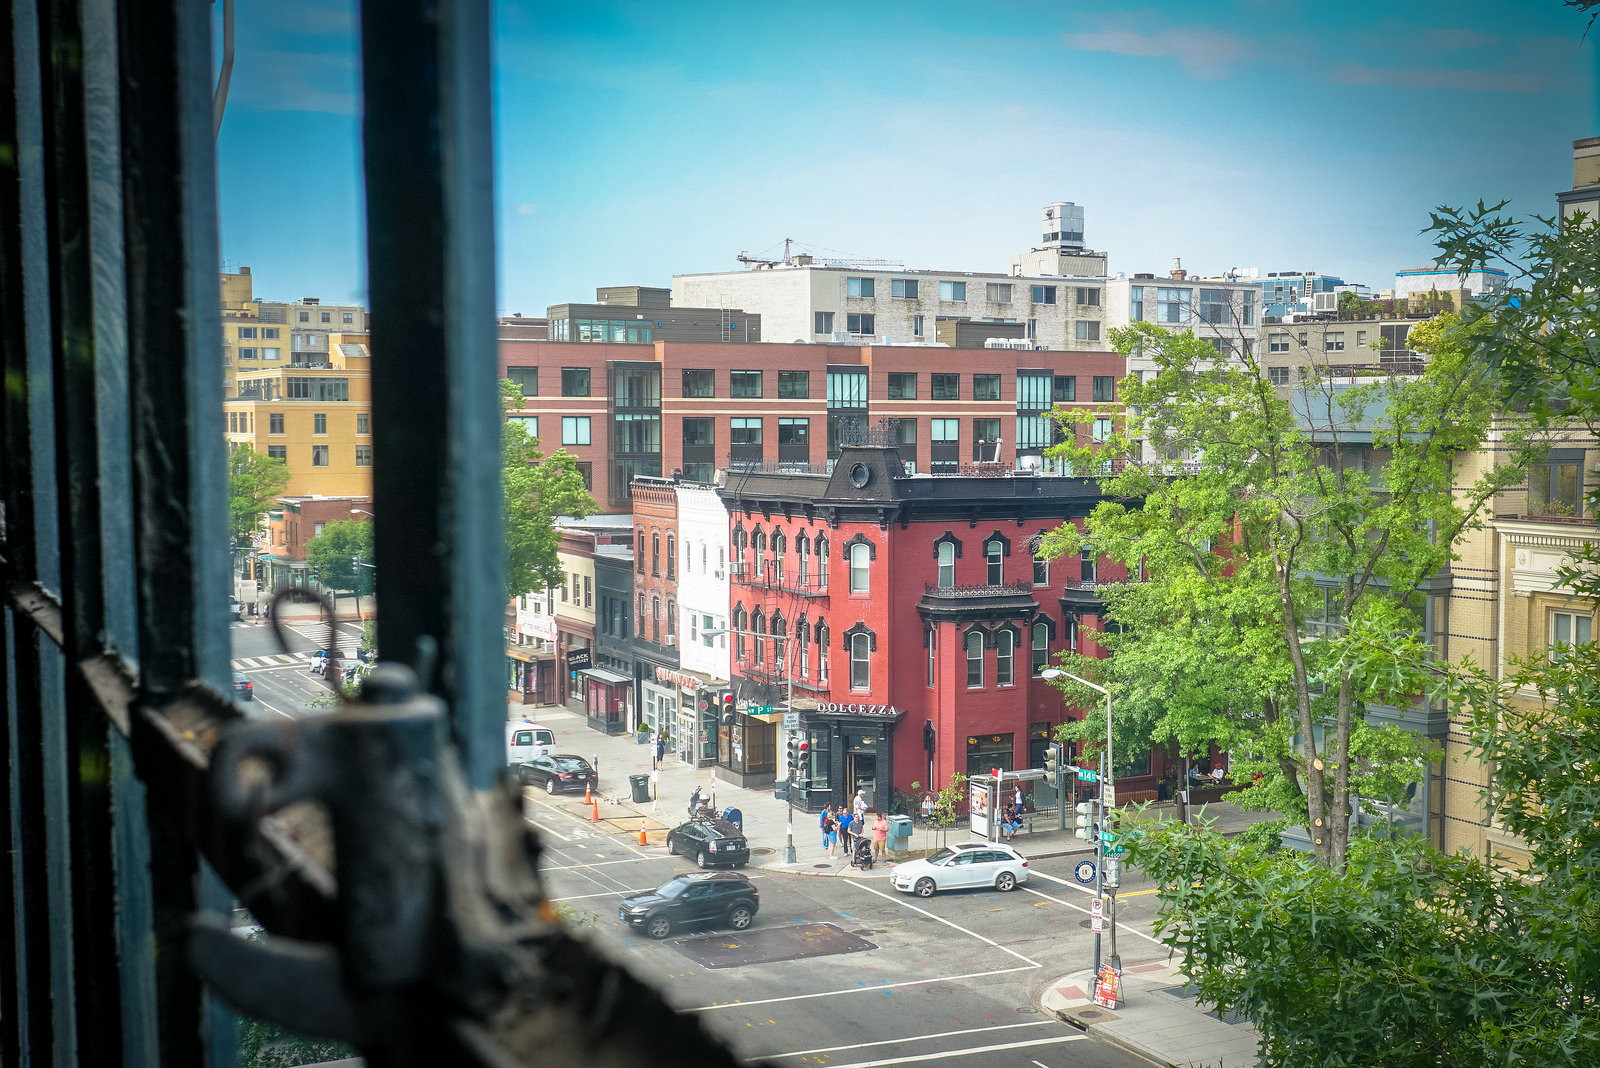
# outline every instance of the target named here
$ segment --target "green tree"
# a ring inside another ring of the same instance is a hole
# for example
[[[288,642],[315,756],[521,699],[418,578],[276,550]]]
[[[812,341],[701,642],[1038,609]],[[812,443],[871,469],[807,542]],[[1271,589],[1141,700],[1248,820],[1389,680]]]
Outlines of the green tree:
[[[563,582],[558,555],[559,537],[553,522],[559,516],[583,518],[598,510],[571,455],[563,449],[546,456],[540,451],[540,441],[528,432],[520,419],[507,419],[503,432],[503,483],[505,502],[505,534],[508,554],[507,600]],[[509,380],[501,380],[502,406],[507,413],[521,409],[522,395],[518,386]]]
[[[1420,588],[1453,557],[1458,536],[1481,522],[1482,506],[1495,491],[1522,478],[1513,466],[1494,467],[1473,485],[1456,486],[1455,454],[1482,444],[1497,410],[1488,372],[1448,335],[1453,316],[1415,327],[1411,344],[1430,355],[1423,374],[1346,387],[1314,373],[1286,400],[1253,358],[1221,362],[1205,340],[1143,323],[1112,332],[1111,341],[1124,356],[1141,349],[1159,368],[1151,380],[1124,379],[1120,408],[1088,413],[1123,421],[1106,440],[1059,446],[1056,454],[1100,476],[1106,495],[1081,532],[1070,524],[1051,534],[1046,552],[1077,552],[1084,544],[1148,579],[1103,588],[1113,627],[1093,637],[1110,647],[1110,663],[1073,663],[1108,679],[1118,698],[1117,727],[1133,748],[1172,738],[1189,750],[1214,740],[1235,752],[1234,774],[1260,775],[1244,803],[1277,809],[1308,828],[1321,863],[1337,868],[1345,859],[1349,819],[1359,799],[1392,800],[1419,776],[1428,748],[1410,732],[1366,723],[1365,705],[1404,699],[1410,676],[1396,665],[1357,674],[1340,653],[1342,634],[1351,622],[1381,627],[1398,638],[1419,629]],[[1063,733],[1091,743],[1105,734],[1103,705],[1067,681],[1063,687],[1090,715]],[[1527,444],[1514,434],[1505,446],[1519,451]]]
[[[375,571],[368,565],[374,562],[373,539],[373,524],[367,521],[338,520],[325,523],[322,530],[306,543],[306,562],[320,577],[320,584],[326,589],[347,591],[358,597],[372,593]],[[352,557],[360,557],[363,566],[358,567],[353,564]]]
[[[288,484],[290,476],[286,461],[261,455],[246,443],[235,443],[229,449],[230,532],[234,545],[243,548],[249,546],[252,535],[260,529],[264,516],[277,505],[278,499]]]

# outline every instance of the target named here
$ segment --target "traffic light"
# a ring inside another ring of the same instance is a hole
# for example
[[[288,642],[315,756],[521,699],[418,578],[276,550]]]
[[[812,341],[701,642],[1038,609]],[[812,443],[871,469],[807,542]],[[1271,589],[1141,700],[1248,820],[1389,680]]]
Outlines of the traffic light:
[[[721,692],[720,705],[720,724],[730,726],[735,723],[735,701],[733,692],[730,690]]]
[[[786,748],[787,756],[787,766],[790,770],[790,777],[794,776],[798,768],[802,744],[798,732],[789,731]]]
[[[1044,759],[1045,781],[1053,787],[1059,790],[1062,785],[1062,746],[1058,743],[1050,743],[1047,747]]]
[[[1076,837],[1089,841],[1097,840],[1098,833],[1096,815],[1097,802],[1091,801],[1077,804],[1076,809]]]

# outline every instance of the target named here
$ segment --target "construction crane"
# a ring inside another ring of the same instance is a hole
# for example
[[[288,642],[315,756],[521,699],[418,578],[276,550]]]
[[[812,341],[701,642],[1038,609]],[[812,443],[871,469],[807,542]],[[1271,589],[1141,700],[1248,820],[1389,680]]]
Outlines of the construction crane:
[[[782,260],[771,260],[749,257],[743,249],[736,258],[737,261],[747,265],[751,264],[770,267],[781,264],[786,266],[791,264],[790,247],[793,239],[784,238],[784,254]]]
[[[901,260],[814,256],[810,262],[820,266],[854,269],[867,269],[876,268],[894,270],[904,270],[904,264]],[[781,260],[773,260],[751,257],[743,250],[735,259],[742,264],[770,267],[794,265],[791,254],[791,245],[798,243],[789,238],[784,238],[784,253]]]

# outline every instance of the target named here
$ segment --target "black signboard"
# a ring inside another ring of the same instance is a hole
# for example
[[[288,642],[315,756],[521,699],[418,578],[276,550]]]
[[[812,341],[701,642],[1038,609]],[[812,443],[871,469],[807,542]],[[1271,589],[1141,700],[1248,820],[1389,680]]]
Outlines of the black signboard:
[[[574,671],[591,668],[592,664],[592,655],[590,649],[572,649],[567,652],[566,656],[568,669]]]

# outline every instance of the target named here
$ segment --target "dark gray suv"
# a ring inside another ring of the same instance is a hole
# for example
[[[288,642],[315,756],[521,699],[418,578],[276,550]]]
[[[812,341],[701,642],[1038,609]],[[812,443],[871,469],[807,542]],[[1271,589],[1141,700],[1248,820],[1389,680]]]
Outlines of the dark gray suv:
[[[664,939],[676,929],[686,927],[724,925],[742,931],[751,926],[759,909],[759,892],[745,876],[731,872],[691,873],[675,876],[654,891],[622,899],[619,918],[632,927],[641,928],[651,938]]]

